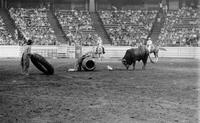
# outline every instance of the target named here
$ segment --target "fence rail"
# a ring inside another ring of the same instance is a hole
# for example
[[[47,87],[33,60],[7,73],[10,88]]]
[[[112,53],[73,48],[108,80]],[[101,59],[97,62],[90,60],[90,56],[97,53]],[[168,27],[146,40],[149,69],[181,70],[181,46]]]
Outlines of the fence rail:
[[[74,58],[75,56],[75,48],[74,46],[62,45],[60,46],[33,46],[32,48],[32,52],[40,54],[45,57],[67,58]],[[159,53],[159,57],[169,57],[188,58],[200,58],[200,47],[166,47],[164,48],[168,50],[166,51],[160,51]],[[23,47],[17,46],[0,46],[0,58],[13,57],[21,57],[22,51],[23,51]],[[124,54],[127,49],[132,48],[128,46],[105,46],[106,55],[105,53],[104,57],[107,58],[113,58],[111,57],[119,58],[123,57]],[[82,49],[83,54],[90,51],[94,51],[95,49],[94,47],[88,46],[83,46]]]

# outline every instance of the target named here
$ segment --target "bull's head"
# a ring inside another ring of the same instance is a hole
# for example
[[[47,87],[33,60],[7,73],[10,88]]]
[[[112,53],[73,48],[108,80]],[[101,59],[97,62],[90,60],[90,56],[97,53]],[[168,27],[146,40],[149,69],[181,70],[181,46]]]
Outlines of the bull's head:
[[[126,68],[128,70],[130,65],[128,63],[126,60],[127,59],[122,59],[122,63]]]

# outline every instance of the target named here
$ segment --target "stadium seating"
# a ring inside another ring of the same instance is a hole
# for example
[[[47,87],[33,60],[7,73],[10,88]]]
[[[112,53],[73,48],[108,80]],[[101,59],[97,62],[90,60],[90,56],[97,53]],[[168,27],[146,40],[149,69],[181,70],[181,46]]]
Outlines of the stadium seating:
[[[199,17],[200,15],[199,9],[197,10],[190,8],[183,8],[181,9],[172,11],[168,11],[168,13],[167,13],[164,25],[159,36],[159,43],[164,46],[198,46],[198,37],[200,33],[200,29],[199,25],[200,21]]]
[[[8,34],[10,33],[6,30],[5,23],[4,24],[3,19],[0,15],[0,45],[16,45],[16,43],[12,38],[11,34]]]
[[[77,40],[82,41],[82,45],[96,45],[96,41],[94,41],[95,34],[96,36],[95,30],[92,25],[92,21],[90,15],[91,14],[87,11],[69,10],[56,10],[55,14],[58,19],[59,22],[66,35],[71,38],[71,42],[72,44],[74,40]],[[79,28],[79,30],[78,34],[76,34],[76,28]],[[76,38],[78,39],[75,39]]]
[[[157,14],[159,12],[156,10],[102,10],[98,12],[104,27],[109,35],[113,45],[118,46],[118,45],[123,46],[135,46],[140,43],[144,43],[151,30]],[[199,46],[200,43],[198,42],[200,33],[200,18],[199,20],[200,13],[199,9],[184,8],[177,10],[169,10],[165,16],[165,22],[163,27],[159,36],[158,43],[163,46]],[[48,21],[47,13],[47,9],[43,8],[38,9],[34,8],[29,9],[21,8],[11,8],[9,11],[11,16],[15,22],[16,26],[26,39],[30,38],[34,40],[34,44],[39,45],[51,45],[60,44],[57,40],[53,30]],[[75,44],[74,40],[83,43],[81,44],[87,46],[96,45],[96,41],[98,36],[94,29],[90,13],[88,11],[78,10],[62,10],[56,9],[55,14],[61,26],[67,37],[69,37],[72,45]],[[0,18],[0,27],[1,31],[0,40],[0,44],[3,45],[8,44],[6,45],[16,44],[12,39],[11,35],[6,31],[5,25],[2,18]],[[76,34],[76,28],[79,27],[79,31]]]
[[[15,22],[15,23],[17,27],[21,32],[26,39],[32,39],[34,40],[34,44],[39,45],[54,45],[59,43],[58,41],[57,43],[56,37],[52,28],[51,27],[47,17],[47,9],[43,8],[37,9],[38,8],[31,9],[33,8],[28,9],[22,8],[11,8],[9,11],[11,16]]]
[[[105,10],[107,11],[99,11],[99,14],[106,29],[112,41],[112,45],[132,45],[132,46],[136,45],[136,43],[144,42],[145,38],[147,38],[148,35],[152,27],[153,23],[155,20],[156,15],[158,11],[156,10],[121,10],[109,11]]]

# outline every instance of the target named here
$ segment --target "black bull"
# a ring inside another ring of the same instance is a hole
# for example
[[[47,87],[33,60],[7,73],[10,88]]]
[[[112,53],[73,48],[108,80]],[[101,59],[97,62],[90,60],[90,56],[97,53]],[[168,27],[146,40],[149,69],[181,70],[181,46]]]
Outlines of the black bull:
[[[149,56],[151,62],[154,63],[156,62],[152,61],[151,56],[150,58],[150,53],[153,53],[156,58],[157,58],[156,63],[158,59],[158,55],[159,47],[152,46],[151,50],[149,51],[146,46],[140,46],[137,48],[132,48],[127,50],[122,60],[122,62],[125,66],[127,70],[132,63],[133,65],[133,71],[135,68],[136,61],[141,61],[142,59],[143,64],[142,69],[145,69],[147,62]]]

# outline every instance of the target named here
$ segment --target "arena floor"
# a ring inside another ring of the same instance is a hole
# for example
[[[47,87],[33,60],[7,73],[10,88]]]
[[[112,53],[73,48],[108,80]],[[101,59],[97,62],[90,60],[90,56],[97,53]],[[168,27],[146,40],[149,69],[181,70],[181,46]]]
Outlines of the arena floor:
[[[0,59],[0,123],[82,123],[198,123],[198,94],[200,90],[198,83],[198,60],[193,59],[163,58],[156,64],[148,63],[146,70],[141,70],[141,63],[136,63],[136,71],[126,70],[119,60],[104,60],[101,62],[96,62],[96,70],[93,72],[67,72],[68,69],[73,67],[73,60],[65,59],[47,59],[55,68],[55,75],[49,76],[44,75],[31,64],[31,76],[22,76],[20,73],[19,59]],[[109,72],[106,68],[106,64],[111,66],[115,69]]]

